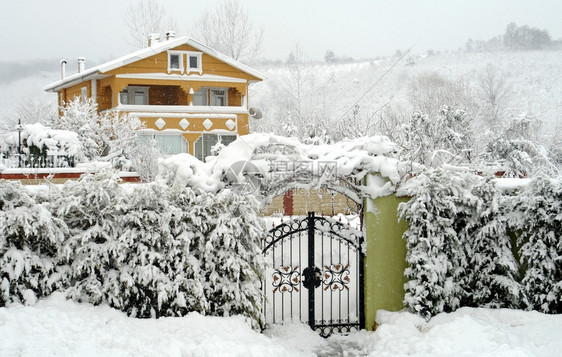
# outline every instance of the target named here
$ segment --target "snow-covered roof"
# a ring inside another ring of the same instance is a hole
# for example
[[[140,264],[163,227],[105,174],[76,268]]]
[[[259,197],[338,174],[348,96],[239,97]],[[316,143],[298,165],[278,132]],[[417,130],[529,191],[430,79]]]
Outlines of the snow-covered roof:
[[[231,66],[241,71],[263,80],[266,76],[244,64],[217,51],[197,41],[186,36],[166,40],[143,49],[139,50],[105,63],[67,77],[56,82],[52,83],[45,87],[45,91],[54,92],[71,86],[87,80],[105,78],[104,74],[112,70],[149,57],[179,46],[186,44]]]

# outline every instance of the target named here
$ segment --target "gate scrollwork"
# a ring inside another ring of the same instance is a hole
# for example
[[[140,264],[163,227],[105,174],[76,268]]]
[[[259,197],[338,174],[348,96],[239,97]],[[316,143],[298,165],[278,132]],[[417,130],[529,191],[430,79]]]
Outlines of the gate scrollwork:
[[[330,289],[333,291],[337,290],[342,291],[344,288],[350,290],[348,285],[351,281],[350,277],[349,264],[347,264],[344,268],[343,264],[337,264],[335,265],[325,266],[323,274],[323,283],[325,286],[324,290]]]
[[[300,283],[300,274],[298,266],[293,267],[289,266],[285,266],[277,269],[272,275],[273,280],[272,284],[274,288],[273,291],[274,292],[280,291],[282,293],[288,292],[290,293],[294,290],[298,292],[299,288],[298,287]]]

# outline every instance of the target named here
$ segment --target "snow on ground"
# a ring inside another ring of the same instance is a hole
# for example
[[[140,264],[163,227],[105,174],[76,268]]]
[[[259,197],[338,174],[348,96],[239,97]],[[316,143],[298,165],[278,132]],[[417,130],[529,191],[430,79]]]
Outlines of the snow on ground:
[[[12,305],[7,308],[0,308],[0,356],[370,356],[540,356],[549,357],[562,356],[562,315],[547,315],[536,312],[463,308],[453,313],[438,315],[428,322],[414,315],[405,312],[393,313],[380,311],[376,320],[380,325],[376,332],[363,331],[344,336],[334,336],[325,340],[314,333],[305,325],[297,323],[273,327],[260,334],[254,331],[239,317],[206,317],[193,313],[181,318],[134,319],[108,307],[65,301],[62,294],[56,293],[47,299],[39,301],[35,306]]]
[[[153,320],[129,318],[124,314],[108,307],[95,307],[91,305],[65,301],[62,294],[54,294],[49,298],[39,302],[36,306],[28,307],[17,305],[0,309],[0,356],[175,356],[304,356],[311,355],[283,345],[252,330],[241,317],[220,318],[202,316],[194,312],[183,318],[164,318]]]

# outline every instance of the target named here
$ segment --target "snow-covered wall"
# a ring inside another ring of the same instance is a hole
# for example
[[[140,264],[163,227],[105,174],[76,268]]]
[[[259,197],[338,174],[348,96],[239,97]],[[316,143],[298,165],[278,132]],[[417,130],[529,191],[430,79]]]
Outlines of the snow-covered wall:
[[[394,191],[396,186],[412,167],[397,160],[397,146],[386,137],[378,136],[353,139],[331,144],[304,144],[297,139],[269,134],[261,134],[255,133],[241,137],[221,150],[218,156],[209,158],[203,163],[187,154],[182,154],[160,160],[160,173],[156,180],[163,182],[191,186],[214,192],[224,187],[251,185],[252,193],[266,201],[292,188],[304,187],[306,188],[327,186],[347,196],[359,204],[365,196],[373,198],[390,194]],[[368,173],[378,173],[382,179],[364,184],[364,179]]]

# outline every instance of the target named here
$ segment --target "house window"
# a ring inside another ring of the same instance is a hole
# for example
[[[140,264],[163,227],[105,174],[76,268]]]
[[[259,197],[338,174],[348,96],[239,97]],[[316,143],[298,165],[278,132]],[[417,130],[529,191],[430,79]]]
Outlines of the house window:
[[[228,96],[227,94],[228,92],[226,88],[202,88],[193,94],[193,106],[204,106],[208,105],[215,106],[228,106],[227,100]]]
[[[227,101],[226,90],[224,89],[211,89],[210,92],[210,98],[211,106],[225,106],[227,105]]]
[[[168,52],[168,72],[175,71],[183,72],[183,56],[181,52]]]
[[[188,72],[199,72],[200,75],[202,72],[202,53],[198,52],[188,52],[187,55],[189,68],[188,66]]]
[[[198,57],[196,56],[189,56],[189,61],[190,69],[197,69],[199,68],[198,61]]]
[[[203,162],[206,157],[211,155],[211,148],[219,142],[226,146],[227,145],[236,140],[237,136],[236,135],[210,134],[202,134],[200,138],[196,141],[194,147],[195,151],[195,155],[193,155]]]
[[[170,134],[160,133],[154,134],[142,134],[138,136],[142,142],[149,143],[152,139],[154,142],[155,148],[163,154],[172,155],[184,152],[188,152],[188,144],[186,140],[179,134]]]
[[[170,68],[179,70],[180,68],[180,55],[176,54],[171,54],[170,57]]]
[[[174,71],[178,72],[183,73],[184,71],[188,73],[195,72],[202,73],[202,52],[180,51],[168,51],[168,73]],[[184,68],[184,60],[186,60],[185,65],[185,71]]]
[[[148,87],[142,87],[128,86],[119,94],[120,104],[129,105],[148,105]]]
[[[207,98],[207,89],[205,88],[200,88],[198,91],[193,94],[193,105],[196,106],[204,106],[208,105]]]

